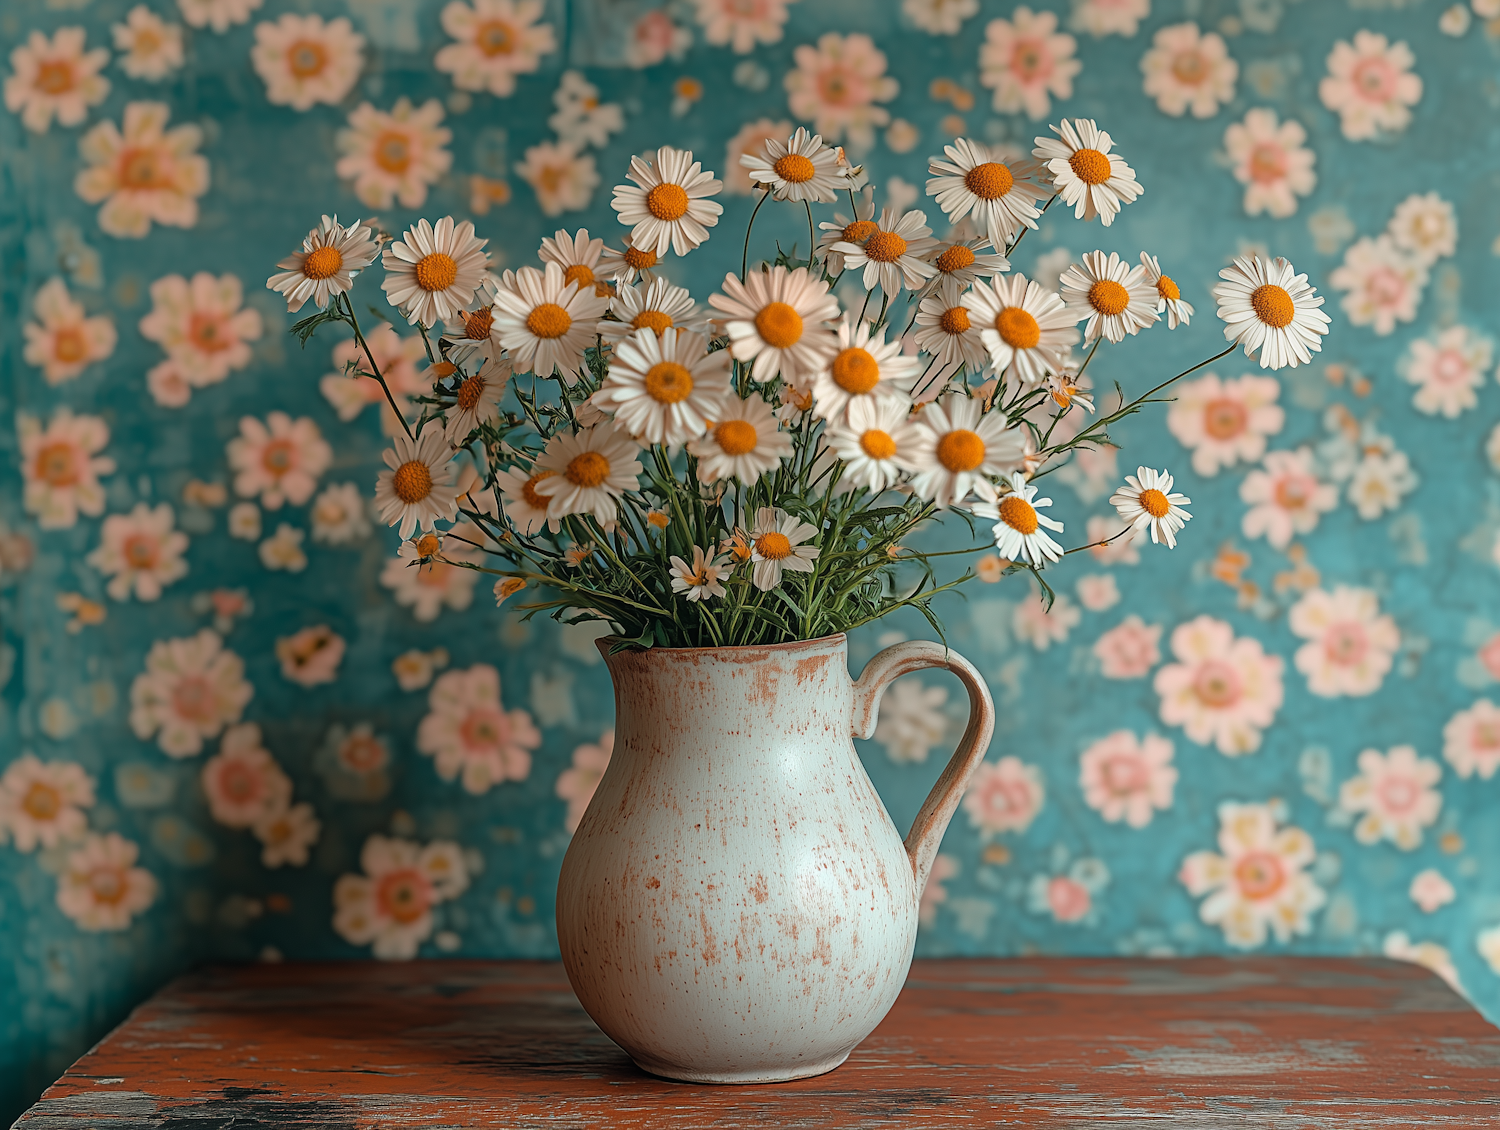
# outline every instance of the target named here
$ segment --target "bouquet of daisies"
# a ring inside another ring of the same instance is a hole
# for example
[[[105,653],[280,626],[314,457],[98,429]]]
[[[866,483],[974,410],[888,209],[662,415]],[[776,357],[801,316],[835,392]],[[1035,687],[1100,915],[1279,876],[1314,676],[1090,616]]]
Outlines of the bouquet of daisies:
[[[1329,325],[1319,296],[1285,259],[1238,258],[1213,290],[1229,348],[1098,415],[1085,376],[1097,349],[1157,325],[1187,326],[1194,311],[1155,258],[1090,252],[1061,276],[1059,294],[1009,269],[1015,246],[1059,198],[1079,221],[1109,224],[1143,187],[1094,121],[1070,120],[1037,141],[1032,158],[1014,159],[962,138],[931,160],[927,191],[953,228],[939,241],[922,210],[877,209],[862,168],[806,130],[742,158],[759,195],[736,263],[706,305],[656,272],[666,257],[695,253],[719,223],[721,182],[688,152],[669,147],[635,159],[611,202],[624,228],[618,250],[583,230],[543,240],[537,265],[495,274],[470,222],[421,220],[398,239],[326,217],[268,281],[296,312],[310,299],[320,310],[292,328],[304,343],[325,323],[347,324],[362,352],[347,374],[379,381],[400,425],[376,485],[376,503],[415,569],[439,561],[496,575],[494,597],[570,621],[602,619],[627,646],[727,646],[788,642],[846,631],[904,607],[917,608],[941,633],[931,599],[977,575],[973,564],[940,578],[939,558],[984,552],[988,571],[1030,571],[1050,595],[1042,572],[1070,551],[1034,480],[1082,448],[1110,444],[1109,425],[1158,399],[1171,382],[1241,347],[1268,369],[1308,362]],[[350,291],[356,275],[380,254],[386,299],[426,341],[431,386],[414,421],[403,414],[362,334]],[[1170,548],[1190,516],[1168,473],[1143,466],[1113,496],[1123,535],[1144,531]],[[806,213],[809,246],[751,262],[754,220],[767,201]],[[924,525],[948,515],[993,534],[965,551],[924,552],[908,544]]]

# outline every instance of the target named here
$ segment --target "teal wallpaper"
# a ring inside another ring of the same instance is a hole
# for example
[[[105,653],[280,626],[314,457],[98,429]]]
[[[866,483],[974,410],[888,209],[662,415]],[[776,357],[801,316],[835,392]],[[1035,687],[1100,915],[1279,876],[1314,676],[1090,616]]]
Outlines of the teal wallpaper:
[[[1334,325],[1313,365],[1270,373],[1237,353],[1181,385],[1177,400],[1118,429],[1126,450],[1084,453],[1049,488],[1072,545],[1117,529],[1108,495],[1137,463],[1168,467],[1194,507],[1176,548],[1120,541],[1048,571],[1059,598],[1047,614],[1029,580],[982,561],[982,579],[942,605],[952,644],[987,673],[1002,714],[993,751],[949,832],[924,904],[920,954],[1378,952],[1432,966],[1493,1019],[1500,1015],[1500,399],[1494,347],[1500,262],[1500,1],[1393,0],[552,0],[7,0],[0,8],[0,415],[0,1114],[14,1113],[140,997],[195,960],[554,955],[552,908],[559,859],[612,749],[611,698],[590,628],[524,621],[458,568],[409,569],[371,505],[391,418],[376,386],[341,375],[354,345],[324,333],[301,349],[267,277],[326,211],[398,231],[421,217],[471,218],[503,268],[531,263],[541,239],[585,229],[619,253],[623,232],[608,202],[632,155],[666,144],[687,148],[726,181],[718,239],[738,240],[754,200],[738,155],[805,123],[867,164],[877,206],[922,207],[941,236],[942,213],[924,193],[928,158],[961,135],[1021,153],[1062,116],[1099,119],[1147,189],[1108,229],[1049,214],[1013,266],[1050,286],[1087,251],[1159,255],[1197,311],[1189,326],[1129,339],[1095,363],[1095,386],[1137,392],[1221,347],[1209,289],[1234,254],[1287,255],[1327,297]],[[944,675],[898,682],[862,755],[899,826],[909,821],[962,728],[964,701]],[[430,387],[422,341],[402,324],[370,338],[402,401]],[[914,614],[856,634],[853,661],[928,627]],[[721,261],[700,255],[664,268],[702,302]],[[771,208],[756,232],[795,243],[806,220]],[[457,748],[476,717],[488,729],[482,758]]]

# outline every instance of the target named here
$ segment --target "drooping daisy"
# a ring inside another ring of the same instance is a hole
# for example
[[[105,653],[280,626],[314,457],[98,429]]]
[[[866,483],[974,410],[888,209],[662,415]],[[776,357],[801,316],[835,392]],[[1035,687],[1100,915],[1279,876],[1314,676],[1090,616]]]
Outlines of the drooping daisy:
[[[583,364],[584,350],[593,344],[596,324],[608,306],[608,299],[597,296],[593,287],[579,288],[576,284],[565,282],[563,269],[556,262],[548,262],[543,271],[523,266],[495,295],[495,321],[501,345],[508,350],[516,372],[531,371],[544,378],[560,371],[569,385],[577,379],[574,370]]]
[[[288,12],[275,23],[264,22],[255,26],[255,45],[251,51],[251,62],[266,86],[268,101],[274,105],[287,105],[298,111],[307,111],[315,104],[339,105],[358,79],[363,63],[364,37],[355,32],[348,18],[339,17],[326,22],[318,15],[299,16]]]
[[[83,27],[63,27],[49,39],[42,31],[32,30],[26,43],[15,48],[10,55],[12,72],[4,81],[4,101],[7,109],[18,114],[26,128],[37,133],[46,133],[55,115],[59,126],[79,126],[87,116],[89,107],[104,101],[110,89],[110,82],[98,73],[109,61],[109,52],[103,47],[85,51],[86,33]]]
[[[684,594],[686,600],[691,603],[725,595],[725,589],[719,579],[729,571],[722,558],[710,558],[701,546],[694,545],[691,565],[678,555],[670,558],[672,579],[671,584],[673,592]]]
[[[487,281],[488,255],[482,250],[488,241],[476,238],[472,222],[466,220],[455,225],[452,216],[442,217],[434,227],[424,218],[406,232],[404,240],[394,240],[381,256],[386,275],[382,285],[389,301],[412,323],[430,327],[439,321],[455,317],[472,301],[475,293]]]
[[[1416,59],[1405,42],[1390,43],[1385,35],[1359,30],[1352,41],[1337,41],[1327,58],[1328,74],[1320,81],[1319,96],[1326,108],[1340,114],[1342,134],[1349,140],[1369,140],[1381,133],[1394,133],[1405,129],[1411,119],[1411,107],[1421,100],[1424,82],[1412,69]]]
[[[756,381],[766,383],[779,373],[786,381],[800,385],[810,380],[838,345],[835,335],[824,325],[838,316],[838,304],[823,280],[813,278],[806,269],[778,266],[751,272],[744,282],[731,273],[724,276],[723,293],[711,296],[708,303],[726,316],[722,319],[735,359],[753,362],[752,375]]]
[[[784,143],[769,137],[764,144],[764,156],[747,152],[739,157],[740,165],[749,171],[753,183],[769,188],[777,201],[832,203],[847,184],[838,164],[838,151],[824,144],[821,135],[812,134],[804,127],[799,127]]]
[[[473,375],[464,377],[455,392],[455,403],[447,418],[445,435],[451,447],[462,446],[477,426],[497,417],[499,404],[511,375],[509,363],[503,360],[498,362],[485,361]]]
[[[980,47],[981,85],[994,89],[993,108],[1000,113],[1024,112],[1034,121],[1047,116],[1052,97],[1067,99],[1073,95],[1073,79],[1083,66],[1075,56],[1076,42],[1073,36],[1058,32],[1057,16],[1049,11],[1034,12],[1023,4],[1011,13],[1011,19],[993,19],[986,26],[984,44]]]
[[[991,369],[998,375],[1010,370],[1022,382],[1031,385],[1040,383],[1048,370],[1056,369],[1078,337],[1076,317],[1067,310],[1059,296],[1019,273],[975,284],[962,298],[962,303],[980,329],[980,336],[989,353]]]
[[[971,318],[969,308],[962,303],[964,288],[957,281],[945,280],[919,304],[915,325],[914,341],[919,350],[935,358],[935,367],[942,372],[956,370],[960,363],[976,374],[984,367],[989,355],[981,334],[981,327]]]
[[[377,248],[370,231],[357,221],[346,229],[333,217],[324,214],[320,223],[304,240],[301,251],[293,253],[276,264],[282,271],[268,278],[266,287],[286,296],[288,312],[296,313],[310,298],[319,309],[326,307],[334,297],[349,291],[354,277],[374,260]]]
[[[114,600],[124,601],[133,593],[138,600],[149,602],[159,599],[164,588],[187,574],[189,565],[182,558],[188,546],[188,537],[174,528],[175,518],[172,506],[164,502],[155,508],[140,501],[129,514],[112,514],[101,525],[100,544],[85,560],[110,580],[105,589]]]
[[[812,387],[816,415],[831,421],[840,419],[850,403],[894,396],[904,400],[912,391],[911,383],[922,369],[918,357],[902,355],[900,341],[884,341],[884,330],[872,338],[869,323],[846,315],[839,325],[837,348],[817,375]]]
[[[959,504],[988,477],[998,477],[1012,472],[1024,457],[1023,428],[1008,428],[1003,412],[982,413],[982,401],[959,392],[945,395],[924,408],[915,425],[921,434],[909,462],[914,473],[912,488],[915,493],[942,508]]]
[[[598,321],[596,332],[608,342],[615,342],[632,335],[638,330],[650,329],[659,336],[671,329],[703,332],[708,324],[686,288],[673,285],[663,278],[658,278],[643,286],[619,285],[608,306],[613,318]]]
[[[117,61],[128,77],[148,81],[161,81],[183,65],[182,26],[167,23],[143,4],[137,4],[126,16],[124,22],[112,26],[115,50],[122,53]]]
[[[831,249],[843,256],[846,270],[863,270],[863,284],[867,291],[879,286],[887,296],[894,298],[903,287],[916,289],[937,270],[925,257],[936,245],[923,212],[914,209],[901,214],[896,209],[885,208],[874,230],[867,234],[861,242],[836,242]]]
[[[1146,280],[1157,293],[1156,314],[1166,313],[1169,330],[1188,325],[1194,312],[1193,306],[1182,299],[1180,289],[1174,280],[1162,272],[1157,258],[1144,251],[1140,253],[1141,266],[1146,271]]]
[[[1039,214],[1035,201],[1046,195],[1045,191],[1027,178],[1028,168],[1014,168],[986,146],[965,138],[960,138],[944,148],[948,160],[932,158],[929,163],[930,178],[926,184],[926,194],[932,196],[951,222],[956,223],[971,215],[979,229],[986,233],[992,246],[1001,253],[1024,227],[1036,228]]]
[[[1239,70],[1238,63],[1230,57],[1223,38],[1215,32],[1202,33],[1197,24],[1190,21],[1161,28],[1154,35],[1152,48],[1142,57],[1140,67],[1144,75],[1144,92],[1156,100],[1159,109],[1170,116],[1180,117],[1189,110],[1195,118],[1211,118],[1223,103],[1232,102]]]
[[[72,298],[62,278],[53,278],[39,288],[33,300],[33,310],[39,322],[23,324],[25,341],[24,358],[29,364],[40,367],[48,384],[56,384],[75,378],[93,363],[107,359],[113,353],[118,337],[113,320],[107,315],[86,316],[84,306]]]
[[[1078,320],[1087,319],[1083,341],[1090,343],[1102,337],[1118,344],[1127,334],[1133,335],[1157,322],[1158,293],[1148,280],[1145,266],[1130,267],[1113,251],[1107,257],[1101,250],[1082,255],[1082,266],[1072,265],[1061,276],[1062,296],[1069,312]]]
[[[827,431],[827,442],[844,465],[840,486],[845,488],[864,487],[877,493],[891,487],[909,467],[911,453],[918,449],[924,437],[910,418],[909,402],[903,397],[878,397],[860,396],[849,401],[846,417]]]
[[[523,160],[514,166],[515,172],[534,189],[540,210],[548,217],[555,217],[567,211],[580,211],[587,208],[600,181],[594,156],[581,151],[574,143],[544,141],[525,149]]]
[[[73,189],[85,203],[103,203],[97,218],[102,231],[121,238],[143,238],[153,224],[191,229],[198,220],[197,198],[207,191],[209,183],[209,161],[196,152],[202,140],[202,129],[191,122],[166,130],[171,108],[160,102],[128,102],[125,107],[122,128],[107,120],[99,122],[80,138],[79,149],[87,166],[76,175]]]
[[[934,274],[919,292],[920,297],[925,298],[945,281],[950,280],[965,288],[979,278],[991,278],[1010,271],[1010,262],[1004,255],[992,253],[986,236],[945,243],[938,241],[928,254],[928,260],[936,270]]]
[[[398,202],[405,208],[419,208],[425,201],[429,186],[441,178],[452,166],[452,153],[446,148],[453,133],[441,125],[445,110],[436,98],[415,108],[409,98],[401,96],[390,111],[380,111],[366,101],[349,114],[349,127],[337,133],[336,144],[341,153],[334,170],[341,179],[352,180],[354,193],[368,208],[386,209]]]
[[[506,516],[523,537],[530,537],[546,525],[554,535],[560,528],[560,521],[548,513],[551,499],[536,492],[536,484],[556,473],[545,469],[534,469],[530,474],[518,467],[507,467],[496,474],[496,483],[504,499],[502,504]]]
[[[452,74],[455,88],[470,91],[486,90],[499,97],[509,96],[515,89],[515,75],[535,73],[541,57],[557,50],[552,24],[537,24],[545,9],[541,0],[472,0],[468,4],[455,0],[444,7],[440,16],[444,30],[456,41],[441,48],[433,59],[437,71]]]
[[[1144,193],[1132,169],[1119,155],[1111,152],[1113,142],[1109,134],[1099,129],[1092,119],[1064,119],[1061,125],[1050,127],[1060,135],[1057,139],[1037,137],[1034,155],[1052,173],[1054,185],[1067,204],[1074,207],[1076,218],[1088,220],[1098,216],[1104,226],[1109,226],[1124,204],[1132,202]]]
[[[604,247],[602,238],[591,238],[587,229],[579,229],[571,236],[564,230],[559,230],[552,236],[543,239],[538,252],[539,259],[544,263],[555,262],[563,269],[565,281],[577,284],[581,291],[593,286],[597,297],[609,297],[611,290],[599,276],[599,263]]]
[[[750,534],[753,568],[753,584],[758,590],[769,591],[781,584],[784,570],[808,573],[814,570],[813,562],[820,555],[820,549],[816,546],[805,544],[819,532],[817,528],[778,508],[764,507],[758,509]]]
[[[426,530],[433,530],[435,519],[454,520],[457,512],[456,491],[453,481],[452,453],[442,432],[436,428],[428,428],[414,441],[401,432],[392,437],[393,447],[382,454],[389,470],[380,472],[377,481],[375,501],[383,521],[390,525],[398,525],[402,540],[408,539],[419,524]]]
[[[1389,235],[1383,234],[1376,238],[1362,237],[1346,250],[1342,264],[1329,274],[1329,283],[1335,288],[1347,292],[1339,303],[1353,325],[1371,325],[1376,335],[1385,336],[1394,332],[1397,322],[1410,322],[1415,319],[1420,298],[1428,279],[1427,269],[1416,259],[1398,248]]]
[[[701,334],[665,328],[660,335],[649,329],[637,330],[616,345],[608,376],[597,394],[599,407],[614,410],[616,423],[641,443],[676,446],[703,435],[720,413],[724,401],[730,394],[730,356],[728,350],[708,351],[708,342]]]
[[[764,474],[774,469],[793,452],[791,437],[780,431],[777,419],[770,405],[759,396],[753,395],[744,399],[734,396],[726,398],[720,417],[706,435],[688,444],[688,452],[698,459],[697,475],[700,481],[707,484],[735,476],[746,486],[752,485]]]
[[[707,229],[716,225],[723,210],[722,205],[708,198],[719,193],[724,185],[711,173],[703,170],[690,151],[664,146],[657,150],[654,163],[633,156],[627,177],[636,185],[616,185],[611,205],[619,216],[621,223],[631,227],[634,245],[653,250],[658,257],[670,250],[682,257],[708,239]]]
[[[639,446],[626,432],[609,424],[602,424],[573,434],[562,431],[551,438],[535,464],[536,470],[554,473],[533,483],[534,492],[549,499],[548,515],[559,518],[575,514],[590,514],[603,526],[615,521],[620,497],[627,492],[637,489],[642,468],[638,458]]]
[[[878,103],[891,101],[899,91],[899,83],[887,73],[887,57],[866,33],[854,33],[844,36],[832,31],[820,36],[816,44],[800,44],[793,52],[795,66],[782,78],[793,117],[812,122],[816,132],[833,143],[844,139],[860,150],[868,149],[874,142],[874,128],[889,125],[891,113]]]
[[[1153,544],[1165,543],[1175,549],[1176,533],[1193,517],[1183,508],[1192,501],[1181,493],[1172,493],[1173,479],[1169,473],[1141,466],[1135,476],[1126,476],[1125,484],[1111,496],[1110,501],[1120,516],[1135,530],[1150,529]]]
[[[442,339],[446,346],[444,354],[448,363],[458,367],[470,367],[476,364],[495,363],[503,358],[504,350],[500,343],[500,332],[495,319],[495,307],[481,297],[466,310],[460,311],[457,316],[447,319],[444,324]],[[482,297],[486,292],[482,290],[479,293]]]
[[[619,252],[606,246],[602,253],[600,267],[603,274],[619,284],[632,284],[639,280],[654,281],[659,258],[655,251],[649,248],[636,246],[632,235],[628,234],[623,238],[623,248]]]
[[[976,516],[997,520],[993,528],[997,551],[1008,560],[1029,560],[1036,568],[1060,559],[1064,550],[1046,531],[1063,532],[1064,524],[1037,512],[1052,505],[1052,499],[1037,499],[1038,488],[1028,483],[1022,471],[1015,471],[1010,474],[1007,492],[997,497],[983,499],[971,508]]]
[[[1233,265],[1220,271],[1221,282],[1211,292],[1218,303],[1218,315],[1225,323],[1225,339],[1243,345],[1247,357],[1260,353],[1261,368],[1277,369],[1311,362],[1311,353],[1322,351],[1320,337],[1328,332],[1330,318],[1320,309],[1324,301],[1308,283],[1306,274],[1296,274],[1292,264],[1284,258],[1269,260],[1254,256],[1237,256]]]

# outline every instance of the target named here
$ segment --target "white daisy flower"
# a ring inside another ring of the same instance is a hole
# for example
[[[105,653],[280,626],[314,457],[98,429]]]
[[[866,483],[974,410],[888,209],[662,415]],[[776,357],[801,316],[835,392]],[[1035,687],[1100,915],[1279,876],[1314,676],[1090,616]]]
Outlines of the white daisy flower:
[[[915,325],[915,343],[920,351],[933,357],[938,371],[956,370],[961,364],[976,373],[982,370],[989,356],[981,334],[982,327],[971,318],[969,308],[963,304],[964,287],[955,280],[945,280],[919,304]]]
[[[838,329],[838,348],[815,378],[812,389],[816,415],[829,420],[840,419],[850,403],[894,396],[906,401],[912,390],[912,382],[922,370],[918,357],[902,355],[900,340],[885,342],[883,329],[872,339],[870,324],[846,314]]]
[[[370,231],[357,221],[346,229],[333,217],[324,215],[319,226],[313,229],[304,240],[301,250],[277,262],[281,271],[267,279],[266,287],[286,296],[288,312],[296,313],[310,298],[318,308],[325,308],[334,296],[348,292],[357,273],[373,261],[377,248]]]
[[[1050,127],[1060,135],[1058,139],[1036,137],[1034,155],[1052,174],[1054,185],[1067,204],[1074,207],[1076,218],[1088,220],[1098,216],[1105,227],[1110,225],[1124,203],[1132,202],[1144,192],[1132,169],[1118,154],[1111,153],[1112,141],[1108,133],[1098,129],[1094,120],[1065,119],[1060,126]]]
[[[674,447],[703,435],[717,416],[730,392],[729,351],[708,352],[708,341],[700,334],[668,328],[659,335],[648,328],[634,332],[616,346],[608,375],[593,402],[604,411],[614,410],[616,422],[640,442]]]
[[[858,397],[850,402],[845,420],[827,431],[828,444],[845,466],[840,484],[844,488],[865,487],[877,493],[893,486],[908,466],[909,455],[922,443],[922,434],[910,418],[910,403],[904,398]]]
[[[529,473],[513,465],[497,473],[496,483],[503,497],[502,505],[506,516],[522,537],[530,537],[546,525],[554,535],[560,528],[559,519],[549,516],[550,499],[536,492],[536,485],[557,472],[535,468]]]
[[[785,143],[770,138],[764,143],[765,157],[747,152],[739,157],[740,164],[749,171],[751,180],[760,186],[769,187],[775,199],[803,202],[831,203],[848,184],[838,163],[838,151],[825,145],[820,135],[812,134],[804,127],[800,127]]]
[[[743,399],[733,395],[725,399],[720,418],[705,435],[687,445],[689,453],[698,459],[697,475],[701,483],[710,484],[720,479],[736,477],[746,486],[752,485],[764,474],[775,469],[793,450],[791,438],[780,430],[771,406],[758,395]]]
[[[1029,161],[1019,168],[998,159],[998,155],[986,146],[963,137],[943,148],[948,159],[930,158],[929,170],[933,175],[926,183],[926,194],[932,196],[951,222],[956,223],[972,214],[975,224],[987,234],[990,243],[998,251],[1003,251],[1025,227],[1036,228],[1039,211],[1035,202],[1048,194],[1027,177],[1033,170]]]
[[[1169,330],[1188,325],[1194,312],[1193,306],[1181,298],[1180,288],[1172,278],[1162,273],[1158,259],[1146,252],[1140,252],[1140,262],[1146,273],[1147,280],[1155,290],[1157,295],[1156,311],[1158,315],[1166,313]]]
[[[946,395],[924,407],[915,424],[920,434],[908,462],[914,473],[912,491],[942,508],[960,503],[989,476],[1006,475],[1026,457],[1023,428],[1008,428],[1003,412],[982,413],[982,401],[959,392]]]
[[[603,238],[590,238],[588,229],[579,229],[571,238],[565,230],[559,230],[551,237],[543,238],[538,254],[542,263],[555,262],[562,268],[565,282],[575,283],[582,292],[592,287],[596,296],[607,298],[611,292],[599,266],[604,249]]]
[[[627,234],[623,240],[623,248],[620,252],[606,246],[602,252],[600,265],[601,273],[619,283],[629,284],[641,279],[652,281],[655,277],[654,271],[660,261],[657,253],[648,247],[636,247],[633,234]]]
[[[1018,471],[1010,475],[1008,492],[992,500],[986,499],[971,508],[976,516],[997,519],[993,531],[999,556],[1012,561],[1027,560],[1038,567],[1061,558],[1065,550],[1045,530],[1063,532],[1063,524],[1037,512],[1051,505],[1053,500],[1036,498],[1037,488],[1027,483],[1024,475]]]
[[[1065,307],[1060,297],[1017,273],[975,285],[961,300],[980,329],[980,336],[989,353],[992,370],[998,375],[1010,370],[1022,382],[1032,385],[1039,384],[1049,369],[1056,369],[1078,337],[1075,318]]]
[[[490,278],[487,255],[483,250],[487,240],[477,239],[470,220],[455,225],[452,216],[441,218],[434,227],[424,218],[406,232],[405,240],[394,241],[381,257],[386,276],[382,286],[390,302],[412,323],[428,327],[455,316],[473,301],[474,295]]]
[[[609,311],[613,318],[599,321],[595,331],[608,342],[615,342],[641,329],[651,329],[659,335],[672,328],[701,332],[706,331],[708,322],[687,290],[658,277],[644,286],[620,285],[610,302]]]
[[[682,257],[708,239],[708,228],[716,225],[723,210],[720,204],[707,198],[720,192],[724,185],[710,172],[701,171],[701,162],[694,161],[691,151],[664,146],[657,150],[655,165],[633,156],[628,176],[638,187],[619,185],[615,187],[612,205],[623,224],[632,227],[632,241],[643,248],[649,248],[658,256],[664,255],[669,248]]]
[[[534,468],[555,473],[532,484],[537,495],[549,498],[548,516],[558,518],[576,514],[591,514],[602,526],[614,522],[617,514],[617,500],[625,493],[637,488],[642,466],[636,457],[640,447],[624,432],[606,423],[574,434],[564,432],[551,437]]]
[[[445,434],[451,447],[461,447],[480,423],[492,420],[498,415],[500,401],[511,375],[510,363],[503,360],[498,362],[487,361],[472,375],[463,378],[455,392],[455,406],[448,413]]]
[[[468,365],[476,356],[482,363],[501,360],[503,352],[493,304],[484,303],[445,321],[442,337],[448,344],[444,356],[455,366]]]
[[[823,234],[819,236],[814,257],[822,259],[830,273],[837,274],[845,270],[844,255],[833,250],[834,245],[844,241],[861,245],[879,228],[874,221],[876,210],[873,198],[873,188],[867,188],[855,202],[854,210],[855,214],[852,220],[840,213],[835,213],[833,222],[819,222],[819,229]]]
[[[496,322],[502,347],[509,351],[516,372],[531,371],[544,378],[559,370],[569,386],[577,381],[573,371],[583,364],[584,350],[594,343],[595,326],[609,303],[588,288],[582,290],[574,283],[565,282],[563,268],[555,262],[548,262],[544,272],[532,267],[523,267],[497,291],[495,305]]]
[[[761,591],[769,591],[781,583],[784,569],[806,573],[814,570],[813,562],[820,554],[818,547],[804,544],[818,533],[817,527],[806,523],[778,508],[762,507],[757,510],[755,522],[750,534],[753,567],[753,585]]]
[[[1328,332],[1330,318],[1320,308],[1325,301],[1308,283],[1306,274],[1298,274],[1286,258],[1264,259],[1257,256],[1237,257],[1232,266],[1219,271],[1222,280],[1211,292],[1218,303],[1218,315],[1225,323],[1225,339],[1243,346],[1247,357],[1259,352],[1262,368],[1278,369],[1311,362],[1311,353],[1321,351],[1320,337]]]
[[[1131,267],[1116,254],[1096,251],[1082,255],[1082,265],[1070,265],[1060,278],[1062,297],[1068,310],[1076,320],[1087,319],[1084,332],[1084,343],[1090,343],[1102,337],[1117,345],[1127,334],[1133,335],[1157,322],[1156,304],[1159,296],[1147,280],[1145,267]]]
[[[393,437],[393,449],[387,449],[382,456],[389,469],[378,474],[375,501],[382,519],[389,525],[400,524],[399,535],[407,540],[420,523],[423,529],[432,530],[436,519],[451,521],[456,518],[456,490],[453,480],[452,453],[441,430],[432,428],[425,431],[415,441],[400,433]]]
[[[1120,516],[1136,531],[1149,528],[1153,544],[1164,542],[1171,548],[1176,548],[1176,533],[1193,517],[1183,508],[1192,501],[1181,493],[1172,493],[1173,479],[1169,473],[1140,466],[1135,476],[1126,476],[1125,485],[1117,490],[1109,500]]]
[[[719,579],[729,571],[722,558],[710,558],[701,546],[694,545],[691,565],[678,556],[670,557],[672,579],[671,584],[673,592],[685,594],[686,601],[695,602],[725,595],[725,590]]]
[[[863,281],[866,291],[879,285],[885,294],[893,297],[904,287],[914,289],[936,273],[936,268],[924,258],[936,245],[923,212],[914,209],[901,214],[895,209],[885,208],[874,230],[860,242],[842,241],[832,244],[832,251],[842,255],[846,269],[863,269]]]
[[[946,243],[938,242],[928,254],[928,260],[935,269],[935,273],[918,293],[923,299],[947,279],[966,287],[981,277],[991,278],[1010,271],[1010,263],[1006,256],[989,251],[988,238],[973,238]]]
[[[823,280],[813,278],[803,266],[790,271],[782,265],[751,272],[744,282],[731,273],[724,276],[723,293],[711,296],[708,303],[726,316],[720,319],[731,341],[730,350],[738,361],[754,360],[752,375],[757,382],[768,382],[779,373],[788,383],[805,384],[824,364],[837,345],[836,336],[823,324],[839,317],[838,303]]]

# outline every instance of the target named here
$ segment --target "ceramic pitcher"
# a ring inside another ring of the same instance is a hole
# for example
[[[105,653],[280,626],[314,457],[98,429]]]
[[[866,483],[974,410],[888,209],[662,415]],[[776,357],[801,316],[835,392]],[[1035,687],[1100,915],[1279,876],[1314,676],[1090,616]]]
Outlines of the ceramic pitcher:
[[[855,682],[848,675],[846,638],[841,635],[776,646],[609,651],[609,640],[599,641],[615,687],[617,718],[613,757],[567,851],[559,880],[556,928],[572,988],[594,1021],[647,1072],[673,1079],[717,1083],[772,1082],[817,1075],[837,1067],[891,1009],[908,972],[917,933],[919,901],[944,831],[987,747],[995,725],[992,700],[983,679],[968,661],[932,642],[907,642],[878,653]],[[967,686],[971,711],[966,732],[903,842],[855,752],[851,738],[872,735],[883,690],[896,676],[927,667],[948,668]]]

